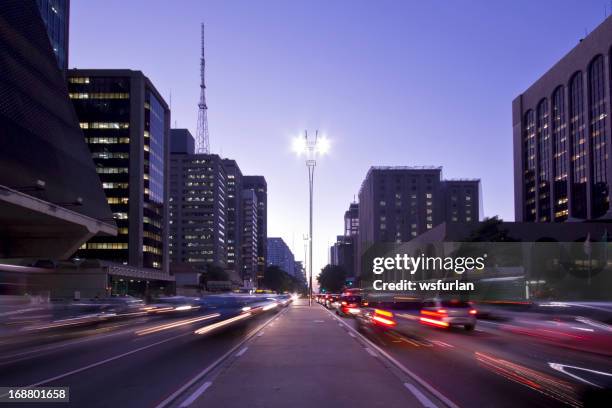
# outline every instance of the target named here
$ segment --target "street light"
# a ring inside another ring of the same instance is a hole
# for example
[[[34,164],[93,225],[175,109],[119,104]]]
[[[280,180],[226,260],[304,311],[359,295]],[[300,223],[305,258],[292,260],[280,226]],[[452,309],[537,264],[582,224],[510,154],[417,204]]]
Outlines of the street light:
[[[309,233],[308,237],[309,245],[309,260],[308,264],[309,274],[309,306],[312,306],[312,302],[313,288],[312,284],[313,270],[313,264],[312,260],[313,256],[313,195],[314,169],[316,165],[316,158],[320,155],[326,154],[330,148],[330,143],[328,139],[323,136],[319,137],[319,133],[317,129],[314,139],[309,139],[307,130],[304,134],[304,137],[298,137],[294,139],[292,147],[294,152],[300,156],[304,155],[306,159],[306,165],[308,169],[309,183]]]

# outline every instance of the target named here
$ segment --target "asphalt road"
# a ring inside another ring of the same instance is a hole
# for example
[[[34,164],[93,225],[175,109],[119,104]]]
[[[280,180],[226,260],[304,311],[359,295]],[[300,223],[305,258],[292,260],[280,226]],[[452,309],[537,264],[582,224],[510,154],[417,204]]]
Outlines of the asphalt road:
[[[460,328],[452,330],[425,326],[414,320],[414,315],[406,313],[405,317],[397,317],[399,323],[396,330],[385,332],[361,331],[368,339],[459,406],[464,407],[530,407],[581,406],[612,406],[609,392],[603,390],[612,388],[612,359],[607,356],[564,348],[535,339],[501,330],[498,323],[479,321],[475,331],[467,332]],[[358,328],[354,318],[340,318],[354,328]]]
[[[277,311],[273,310],[253,317],[236,326],[206,335],[195,335],[194,330],[217,321],[205,312],[173,317],[149,316],[29,337],[27,342],[0,341],[0,386],[70,386],[70,404],[13,404],[19,407],[57,406],[62,407],[154,407],[242,341],[255,329],[272,317]],[[584,406],[590,392],[612,388],[612,360],[608,356],[560,347],[541,340],[503,330],[498,323],[479,321],[476,331],[450,330],[422,326],[408,314],[398,318],[400,323],[395,331],[382,333],[367,331],[361,333],[401,365],[460,407],[529,407]],[[329,375],[340,375],[351,368],[350,361],[335,364]],[[606,399],[585,406],[610,406],[610,394]],[[337,318],[355,329],[355,319]],[[325,382],[326,377],[311,380]],[[325,335],[316,341],[325,342]],[[346,336],[347,344],[354,340]],[[353,406],[359,408],[359,400]]]
[[[200,314],[169,318],[145,317],[134,320],[104,324],[98,327],[41,337],[39,342],[30,342],[21,349],[14,344],[4,347],[0,342],[0,386],[70,386],[70,403],[47,404],[35,403],[19,403],[14,406],[53,407],[153,407],[179,388],[207,365],[212,363],[234,346],[243,340],[249,332],[272,316],[276,312],[272,311],[251,318],[241,324],[206,335],[195,335],[194,330],[209,324],[209,319],[192,322],[188,322],[207,315]]]

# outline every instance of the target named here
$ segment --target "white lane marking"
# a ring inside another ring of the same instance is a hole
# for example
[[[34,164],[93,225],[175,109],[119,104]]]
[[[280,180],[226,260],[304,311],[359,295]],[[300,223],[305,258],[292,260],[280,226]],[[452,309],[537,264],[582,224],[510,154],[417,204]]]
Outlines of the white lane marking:
[[[208,374],[233,354],[259,332],[275,319],[271,318],[247,334],[245,338],[241,342],[237,344],[220,357],[214,362],[194,376],[182,386],[164,400],[158,404],[155,408],[163,408],[168,406],[194,384]],[[282,316],[288,309],[279,312]]]
[[[244,348],[239,351],[236,355],[236,357],[239,357],[243,355],[248,349],[249,348],[245,346]]]
[[[342,327],[344,326],[340,323],[338,323],[338,326]]]
[[[447,408],[459,408],[459,406],[453,402],[430,384],[415,373],[406,367],[396,359],[375,344],[364,336],[359,333],[347,323],[343,322],[349,331],[352,331],[356,335],[366,344],[370,345],[371,348],[375,350],[399,369],[437,398],[445,404]],[[336,318],[330,311],[329,313],[332,318]],[[337,321],[341,321],[338,317]]]
[[[585,383],[599,388],[604,388],[597,384],[591,382],[575,374],[570,373],[564,370],[567,368],[588,372],[605,376],[611,376],[612,378],[612,373],[610,373],[589,369],[575,366],[565,365],[557,363],[553,363],[549,362],[548,365],[553,369],[563,373],[573,378]]]
[[[314,320],[314,323],[322,323],[325,321],[323,320]]]
[[[264,333],[264,331],[262,331],[258,333],[257,336],[257,337],[261,337]]]
[[[373,350],[368,347],[366,347],[365,350],[373,357],[377,357],[377,355]]]
[[[349,331],[348,333],[349,335],[350,336],[354,338],[356,338],[356,337],[353,333]]]
[[[425,408],[437,408],[437,406],[415,386],[409,383],[404,383],[404,385],[419,401]]]
[[[183,402],[180,406],[180,408],[184,408],[189,406],[190,405],[207,389],[212,385],[212,382],[205,382],[192,394],[186,399]]]
[[[145,346],[111,357],[65,373],[46,379],[30,385],[25,388],[35,387],[67,377],[87,370],[113,361],[136,353],[168,342],[187,335],[191,335],[191,333],[184,333],[179,335],[168,338]]]
[[[454,346],[445,342],[438,340],[432,340],[432,342],[440,346],[450,348],[454,348]]]

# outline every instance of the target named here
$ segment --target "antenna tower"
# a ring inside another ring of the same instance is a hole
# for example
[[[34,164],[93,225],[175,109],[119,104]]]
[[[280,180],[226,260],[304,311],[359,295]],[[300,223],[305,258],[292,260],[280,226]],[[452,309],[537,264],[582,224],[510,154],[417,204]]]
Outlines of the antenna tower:
[[[196,139],[196,153],[203,153],[207,154],[210,153],[209,136],[207,113],[207,107],[205,93],[206,86],[205,83],[205,60],[204,37],[204,22],[201,25],[201,62],[200,66],[201,70],[200,97],[198,105],[198,117]]]

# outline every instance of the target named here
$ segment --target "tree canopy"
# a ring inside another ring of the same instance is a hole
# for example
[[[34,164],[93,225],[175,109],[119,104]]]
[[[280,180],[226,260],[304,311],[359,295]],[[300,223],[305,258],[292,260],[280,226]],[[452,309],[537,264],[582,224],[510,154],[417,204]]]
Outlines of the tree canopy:
[[[343,267],[338,265],[334,265],[328,264],[322,270],[317,279],[320,289],[330,293],[337,293],[341,291],[345,285],[347,274]]]
[[[305,293],[306,288],[304,282],[303,282],[275,265],[271,265],[266,268],[264,275],[263,284],[265,288],[279,293],[290,292],[294,292]]]

